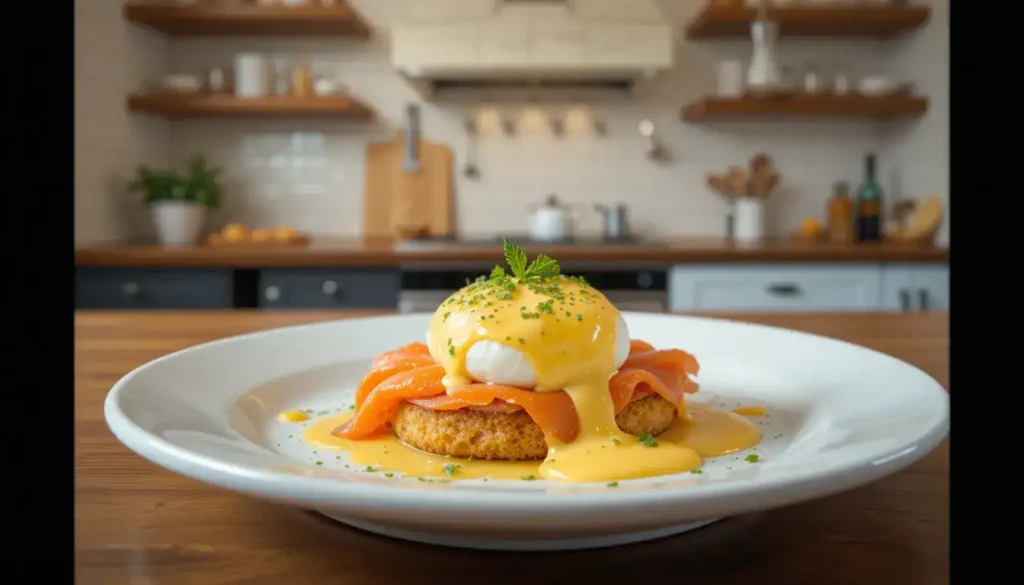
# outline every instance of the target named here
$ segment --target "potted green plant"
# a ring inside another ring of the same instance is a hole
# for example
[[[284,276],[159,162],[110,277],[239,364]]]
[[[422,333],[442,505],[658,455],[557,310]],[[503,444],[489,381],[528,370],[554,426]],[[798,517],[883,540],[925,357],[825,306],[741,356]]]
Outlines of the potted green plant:
[[[184,172],[174,169],[155,169],[145,165],[137,167],[134,179],[128,185],[129,192],[141,192],[145,202],[150,207],[158,239],[161,244],[171,246],[195,244],[199,237],[207,210],[219,208],[223,187],[219,180],[221,168],[211,166],[203,155],[197,154],[192,156]]]

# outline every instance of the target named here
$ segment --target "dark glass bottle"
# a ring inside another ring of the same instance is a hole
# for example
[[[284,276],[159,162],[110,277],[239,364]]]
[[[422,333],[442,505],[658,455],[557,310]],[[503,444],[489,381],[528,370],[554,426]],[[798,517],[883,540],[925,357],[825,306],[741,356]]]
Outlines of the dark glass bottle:
[[[884,205],[884,193],[876,178],[876,160],[874,154],[869,154],[865,161],[865,175],[858,191],[856,204],[857,218],[857,226],[856,233],[858,242],[875,242],[882,240],[882,231],[883,221],[882,212]]]

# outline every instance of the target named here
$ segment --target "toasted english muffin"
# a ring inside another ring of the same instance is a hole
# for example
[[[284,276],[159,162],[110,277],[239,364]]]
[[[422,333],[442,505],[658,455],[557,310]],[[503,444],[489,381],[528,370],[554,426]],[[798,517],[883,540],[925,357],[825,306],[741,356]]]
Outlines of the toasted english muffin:
[[[392,421],[392,428],[398,439],[408,445],[433,454],[453,457],[495,460],[542,460],[547,456],[548,446],[541,429],[524,410],[511,413],[488,412],[467,409],[451,411],[432,410],[403,401]],[[617,426],[624,432],[630,434],[647,433],[655,436],[668,429],[676,418],[676,407],[655,393],[628,404],[616,417]]]

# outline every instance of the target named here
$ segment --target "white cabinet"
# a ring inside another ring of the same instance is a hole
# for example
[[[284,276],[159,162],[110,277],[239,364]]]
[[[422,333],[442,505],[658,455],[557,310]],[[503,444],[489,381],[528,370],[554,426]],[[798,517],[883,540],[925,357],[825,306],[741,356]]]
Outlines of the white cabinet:
[[[853,266],[813,265],[794,266],[788,265],[775,265],[675,266],[670,277],[670,308],[680,311],[781,311],[804,312],[828,311],[841,312],[866,312],[878,310],[881,304],[881,271],[878,265]]]
[[[882,267],[882,301],[884,310],[906,312],[943,311],[949,310],[949,266],[944,266],[891,264]]]
[[[949,310],[949,266],[942,264],[865,264],[859,265],[726,264],[722,265],[679,265],[672,268],[669,281],[670,310],[690,312],[763,312],[780,311],[803,312],[912,312]]]

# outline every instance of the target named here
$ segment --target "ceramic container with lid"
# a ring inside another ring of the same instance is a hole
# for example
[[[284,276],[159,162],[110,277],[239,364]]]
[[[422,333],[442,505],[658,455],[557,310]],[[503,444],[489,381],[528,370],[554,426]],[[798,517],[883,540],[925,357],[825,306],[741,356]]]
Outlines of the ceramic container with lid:
[[[539,206],[533,211],[530,221],[530,233],[532,239],[542,241],[557,241],[573,239],[574,233],[574,226],[577,213],[572,208],[560,204],[556,195],[552,194],[547,196],[543,205]]]

